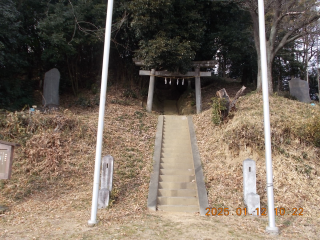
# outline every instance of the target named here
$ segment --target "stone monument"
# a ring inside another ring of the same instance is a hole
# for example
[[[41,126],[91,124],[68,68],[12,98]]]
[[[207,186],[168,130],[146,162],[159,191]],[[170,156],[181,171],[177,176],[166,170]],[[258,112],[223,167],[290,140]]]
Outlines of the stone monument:
[[[99,209],[107,207],[109,203],[110,194],[112,190],[113,170],[113,157],[110,155],[108,155],[103,157],[102,162],[101,182],[101,187],[99,191],[98,200],[98,207]]]
[[[307,103],[310,103],[311,101],[309,93],[309,85],[307,81],[302,80],[298,78],[294,78],[289,81],[290,95],[296,97],[299,101]]]
[[[11,175],[12,166],[13,160],[14,148],[21,145],[14,143],[13,143],[0,140],[0,180],[3,179],[10,179]],[[8,210],[8,207],[6,206],[0,205],[0,214],[1,214],[7,210]]]
[[[59,70],[55,68],[52,69],[45,73],[44,83],[43,90],[43,103],[44,107],[54,108],[58,108],[59,104],[59,90],[60,74]]]
[[[250,159],[247,159],[243,161],[243,195],[245,204],[247,207],[248,214],[252,215],[256,215],[260,214],[260,197],[256,192],[256,164],[254,160]],[[259,211],[257,212],[256,208],[257,209],[258,207]]]

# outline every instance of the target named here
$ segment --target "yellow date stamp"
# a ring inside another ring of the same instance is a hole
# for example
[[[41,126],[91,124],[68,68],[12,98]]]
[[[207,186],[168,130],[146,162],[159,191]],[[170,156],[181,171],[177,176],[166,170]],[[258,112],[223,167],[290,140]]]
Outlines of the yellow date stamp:
[[[242,215],[245,216],[254,215],[248,213],[247,208],[242,208],[238,207],[240,208],[236,208],[235,213],[227,208],[206,208],[206,216],[233,216],[231,215],[240,216]],[[283,216],[287,215],[296,216],[303,216],[303,208],[296,208],[288,209],[280,207],[281,208],[274,208],[275,214],[277,216]],[[268,210],[267,212],[267,208],[256,208],[255,210],[258,216],[267,216]]]

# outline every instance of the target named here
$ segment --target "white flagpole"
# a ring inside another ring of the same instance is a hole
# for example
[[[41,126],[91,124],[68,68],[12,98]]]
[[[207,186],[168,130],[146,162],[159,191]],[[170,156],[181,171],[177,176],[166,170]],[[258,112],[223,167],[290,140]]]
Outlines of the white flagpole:
[[[104,45],[103,64],[101,80],[100,105],[99,103],[99,115],[97,136],[96,151],[95,162],[94,177],[93,190],[92,201],[91,218],[88,222],[88,226],[94,226],[97,222],[96,218],[97,212],[99,186],[100,174],[101,163],[102,147],[103,133],[104,123],[105,105],[106,101],[107,83],[108,71],[110,50],[111,30],[112,20],[113,4],[113,0],[108,0],[107,12],[106,21],[105,40]]]
[[[260,48],[261,58],[262,82],[263,97],[264,119],[265,146],[266,162],[267,185],[266,187],[267,191],[268,205],[268,214],[269,226],[266,227],[266,231],[269,233],[278,233],[279,231],[275,224],[274,198],[273,187],[273,180],[271,148],[270,120],[269,105],[269,92],[268,88],[267,65],[266,44],[265,29],[264,4],[264,0],[258,0],[259,16],[259,28]]]

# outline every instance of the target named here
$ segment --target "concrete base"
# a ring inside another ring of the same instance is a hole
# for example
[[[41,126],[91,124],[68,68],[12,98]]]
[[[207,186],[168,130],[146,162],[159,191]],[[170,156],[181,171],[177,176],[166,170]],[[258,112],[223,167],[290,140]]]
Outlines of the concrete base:
[[[279,233],[279,228],[277,227],[271,227],[267,226],[266,229],[266,233],[274,235],[279,235],[280,231]]]
[[[88,227],[93,227],[97,225],[98,223],[98,221],[94,222],[93,223],[90,219],[88,222]]]

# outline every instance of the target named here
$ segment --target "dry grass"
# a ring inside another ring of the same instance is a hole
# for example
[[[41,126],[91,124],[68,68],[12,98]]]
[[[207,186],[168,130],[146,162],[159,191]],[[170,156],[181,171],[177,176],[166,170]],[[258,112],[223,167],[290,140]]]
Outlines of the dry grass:
[[[108,88],[108,100],[105,118],[103,149],[103,155],[110,154],[115,158],[113,189],[110,207],[98,211],[99,225],[94,228],[87,228],[87,222],[90,217],[93,174],[98,116],[98,107],[94,105],[96,96],[84,93],[81,100],[71,97],[62,97],[61,103],[64,103],[60,111],[29,116],[28,112],[12,113],[2,113],[0,119],[1,139],[21,143],[23,147],[17,148],[11,180],[0,180],[0,203],[8,206],[10,210],[0,215],[0,238],[7,239],[163,239],[184,239],[192,237],[196,239],[220,239],[224,238],[259,239],[273,239],[263,233],[267,222],[262,218],[254,219],[242,216],[231,216],[202,218],[196,215],[187,216],[151,214],[146,210],[146,206],[150,174],[152,170],[153,147],[157,120],[157,113],[148,114],[141,106],[141,102],[137,99],[124,97],[126,89]],[[304,207],[304,216],[277,217],[277,224],[283,232],[279,238],[316,239],[318,235],[319,215],[319,189],[317,185],[319,178],[318,149],[311,144],[312,136],[306,141],[301,137],[304,133],[300,124],[313,115],[313,110],[319,111],[318,106],[312,109],[309,105],[275,97],[271,99],[272,122],[274,141],[274,153],[275,197],[276,206],[288,209]],[[241,98],[237,104],[238,109],[228,121],[219,127],[212,125],[210,109],[194,117],[199,149],[206,177],[210,206],[227,207],[234,211],[238,206],[244,207],[242,203],[242,161],[249,156],[258,162],[258,192],[261,197],[262,207],[266,207],[265,178],[263,153],[262,110],[261,95],[253,94]],[[208,88],[203,91],[204,106],[209,106],[217,88]],[[240,87],[239,85],[227,90],[231,98]]]
[[[31,198],[35,195],[43,194],[45,199],[56,199],[69,192],[75,192],[84,187],[88,192],[82,197],[86,203],[90,203],[90,195],[88,194],[91,190],[95,156],[96,136],[98,117],[98,107],[74,107],[67,109],[63,107],[58,112],[31,114],[24,111],[2,115],[2,135],[4,140],[21,143],[21,147],[16,149],[16,155],[12,171],[12,178],[1,182],[1,193],[0,202],[12,207]],[[114,172],[114,182],[111,205],[119,206],[106,211],[108,215],[114,217],[118,214],[122,215],[123,211],[130,212],[138,212],[146,208],[145,202],[148,192],[149,175],[152,169],[152,156],[154,140],[154,134],[156,129],[157,115],[148,114],[140,106],[139,100],[122,97],[122,90],[115,92],[115,89],[110,89],[105,118],[103,149],[103,155],[111,154],[115,159]],[[71,99],[62,99],[61,102],[71,103]],[[92,97],[87,94],[87,98]]]
[[[220,206],[227,207],[234,210],[239,207],[243,207],[242,180],[242,163],[247,157],[255,160],[257,164],[257,191],[261,199],[261,207],[267,207],[266,180],[264,152],[263,113],[262,95],[254,93],[241,98],[237,105],[237,111],[233,113],[233,117],[217,128],[212,123],[211,109],[193,117],[197,134],[199,149],[204,168],[209,196],[210,205],[216,207]],[[319,148],[315,147],[313,143],[303,137],[306,135],[308,126],[313,122],[313,118],[319,116],[319,105],[313,106],[273,95],[270,99],[271,126],[273,158],[274,184],[275,206],[285,208],[286,216],[278,217],[278,224],[288,231],[287,226],[293,222],[299,223],[314,227],[319,223],[320,208],[318,203],[320,199],[319,190],[320,169],[319,156]],[[303,216],[291,216],[295,208],[303,208]]]

